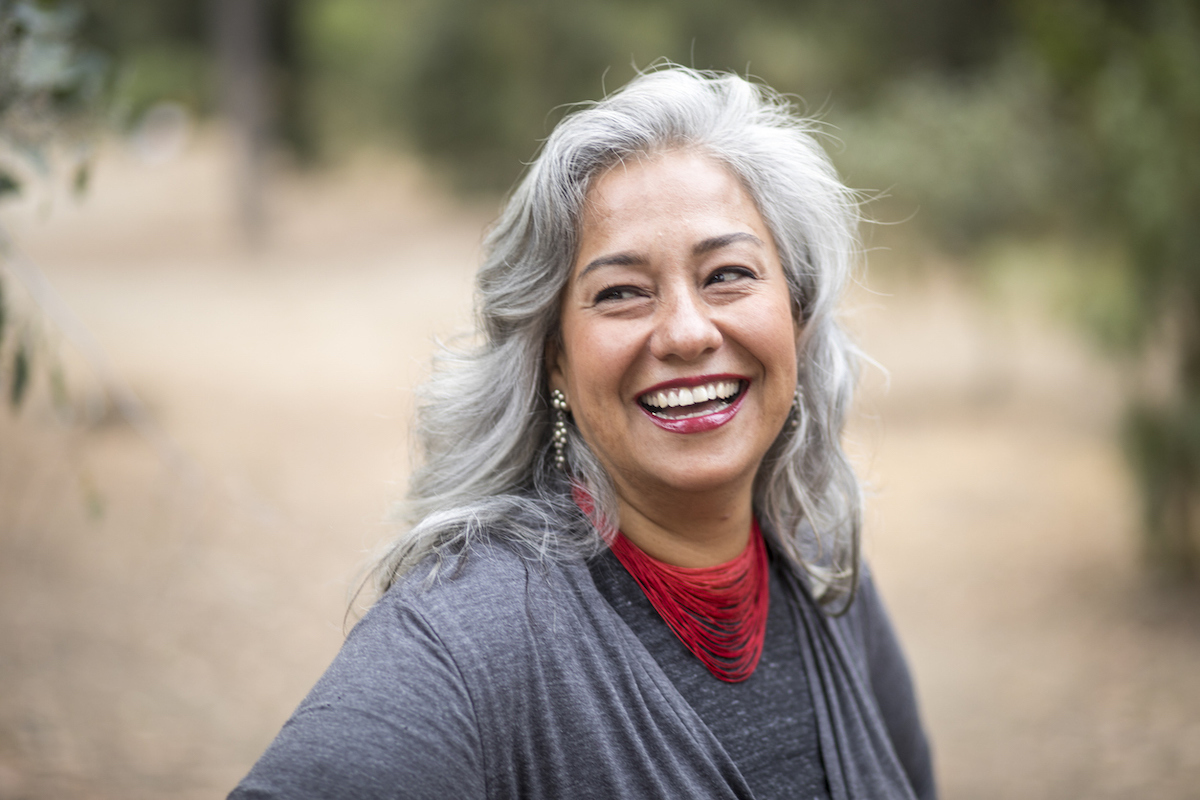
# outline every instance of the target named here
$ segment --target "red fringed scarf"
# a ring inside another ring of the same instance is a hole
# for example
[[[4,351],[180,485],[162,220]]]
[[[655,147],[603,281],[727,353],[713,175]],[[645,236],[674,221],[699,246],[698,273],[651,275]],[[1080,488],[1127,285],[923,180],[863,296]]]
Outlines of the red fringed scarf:
[[[727,563],[705,568],[684,568],[671,565],[651,558],[619,532],[611,543],[611,549],[642,589],[654,607],[681,641],[719,679],[729,682],[744,681],[754,672],[763,650],[769,602],[769,572],[766,548],[756,521],[753,521],[749,544],[740,555]]]

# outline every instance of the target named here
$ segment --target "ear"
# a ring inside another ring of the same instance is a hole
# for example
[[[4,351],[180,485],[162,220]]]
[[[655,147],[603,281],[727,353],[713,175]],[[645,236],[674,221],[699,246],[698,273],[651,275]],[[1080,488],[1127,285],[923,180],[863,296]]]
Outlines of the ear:
[[[804,310],[800,302],[793,299],[791,303],[791,313],[793,325],[794,339],[799,350],[806,331],[808,321],[805,317]]]
[[[790,299],[789,303],[794,326],[798,338],[801,331],[806,323],[803,307],[801,301],[789,291]]]
[[[567,368],[565,351],[561,341],[561,334],[557,332],[546,339],[545,352],[545,363],[550,390],[557,389],[566,393],[567,387],[566,372]]]

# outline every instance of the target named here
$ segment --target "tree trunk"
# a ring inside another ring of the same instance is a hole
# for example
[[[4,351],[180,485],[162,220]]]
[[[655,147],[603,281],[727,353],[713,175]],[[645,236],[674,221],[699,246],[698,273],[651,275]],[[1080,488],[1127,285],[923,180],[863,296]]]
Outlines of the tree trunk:
[[[231,126],[234,143],[234,203],[236,224],[243,241],[250,246],[260,245],[266,233],[265,170],[264,160],[270,114],[266,75],[267,55],[265,0],[210,0],[219,75],[222,110]]]

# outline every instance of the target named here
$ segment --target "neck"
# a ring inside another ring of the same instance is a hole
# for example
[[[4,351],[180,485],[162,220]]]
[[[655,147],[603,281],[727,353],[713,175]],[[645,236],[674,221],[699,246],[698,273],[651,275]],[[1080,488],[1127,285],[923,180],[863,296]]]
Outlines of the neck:
[[[618,486],[618,505],[621,531],[629,540],[649,556],[675,566],[694,568],[715,566],[736,558],[746,547],[750,533],[752,518],[752,498],[750,489],[734,493],[719,491],[669,498],[648,498],[624,492]]]

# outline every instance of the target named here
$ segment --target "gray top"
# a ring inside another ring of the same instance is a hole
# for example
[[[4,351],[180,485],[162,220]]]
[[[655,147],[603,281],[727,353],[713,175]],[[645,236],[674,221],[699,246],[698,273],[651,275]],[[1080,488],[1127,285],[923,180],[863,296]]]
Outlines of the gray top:
[[[414,572],[385,595],[352,631],[338,656],[231,798],[565,798],[660,797],[753,798],[753,794],[733,759],[630,628],[601,595],[583,561],[533,563],[500,544],[482,544],[467,557],[448,556],[434,581],[425,580],[430,567]],[[787,573],[830,797],[881,800],[935,797],[929,758],[904,660],[868,576],[848,614],[832,619],[818,611],[802,581]]]
[[[829,792],[822,760],[816,718],[799,645],[799,634],[785,583],[785,565],[772,554],[769,585],[769,605],[762,653],[754,672],[743,681],[726,682],[713,675],[670,628],[631,575],[610,550],[589,561],[588,567],[599,591],[635,633],[682,696],[716,737],[748,784],[756,800],[828,800]]]

